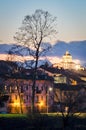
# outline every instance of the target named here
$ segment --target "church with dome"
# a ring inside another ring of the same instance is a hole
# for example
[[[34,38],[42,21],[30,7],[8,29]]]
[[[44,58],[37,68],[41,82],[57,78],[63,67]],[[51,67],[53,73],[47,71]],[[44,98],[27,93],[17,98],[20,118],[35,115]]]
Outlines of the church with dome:
[[[80,70],[81,68],[80,64],[75,62],[72,57],[72,55],[68,52],[70,51],[66,51],[64,55],[62,57],[61,61],[58,63],[54,65],[58,67],[58,68],[69,69],[73,69]]]

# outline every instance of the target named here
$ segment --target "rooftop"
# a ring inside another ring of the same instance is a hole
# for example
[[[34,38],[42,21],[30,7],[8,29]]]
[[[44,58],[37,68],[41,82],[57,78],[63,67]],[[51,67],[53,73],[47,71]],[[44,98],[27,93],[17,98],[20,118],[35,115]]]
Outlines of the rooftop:
[[[65,56],[70,55],[70,56],[72,55],[68,52],[70,51],[65,51],[67,52],[63,55],[67,55]]]

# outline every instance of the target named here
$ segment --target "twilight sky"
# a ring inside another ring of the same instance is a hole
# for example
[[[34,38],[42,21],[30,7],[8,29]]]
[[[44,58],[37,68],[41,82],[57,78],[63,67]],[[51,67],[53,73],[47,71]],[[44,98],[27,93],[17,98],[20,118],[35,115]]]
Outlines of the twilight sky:
[[[86,40],[86,0],[0,0],[0,43],[13,43],[15,42],[13,38],[13,37],[15,34],[15,33],[21,25],[22,21],[26,15],[30,14],[31,15],[37,9],[42,9],[49,12],[52,15],[57,17],[57,25],[58,35],[57,40],[62,40],[67,42],[72,41]]]

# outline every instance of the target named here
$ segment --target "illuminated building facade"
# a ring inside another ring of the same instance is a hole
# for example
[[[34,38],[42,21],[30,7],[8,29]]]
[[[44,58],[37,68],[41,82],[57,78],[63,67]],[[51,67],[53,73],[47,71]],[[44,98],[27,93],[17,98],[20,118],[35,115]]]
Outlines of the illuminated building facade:
[[[44,68],[39,68],[38,71],[36,79],[35,96],[35,106],[37,113],[38,111],[43,112],[49,112],[50,110],[50,106],[52,110],[54,99],[53,101],[55,94],[54,96],[54,91],[55,85],[59,85],[59,88],[61,88],[63,84],[63,86],[65,90],[65,86],[70,85],[74,88],[76,88],[76,84],[78,89],[78,85],[82,86],[82,84],[85,84],[86,87],[85,77],[86,79],[86,73],[84,72],[85,74],[81,76],[81,74],[76,73],[69,70],[65,70],[52,67],[46,67]],[[4,81],[3,79],[2,81],[4,85],[4,93],[7,95],[9,95],[9,99],[6,105],[7,105],[3,111],[6,111],[10,113],[22,113],[23,110],[23,113],[29,112],[30,114],[31,110],[32,93],[33,77],[33,71],[31,70],[26,70],[24,69],[23,71],[19,71],[19,72],[12,73],[12,75],[4,75],[4,79],[5,77],[6,76],[6,80]],[[67,59],[68,62],[72,61],[72,58],[67,51],[63,58],[64,60],[66,55],[68,56],[69,55],[69,59],[68,57]],[[54,89],[51,91],[49,91],[51,87],[52,88]],[[21,106],[22,110],[20,108]],[[4,110],[6,109],[7,107],[7,110]],[[1,108],[0,111],[2,111]],[[84,82],[83,80],[84,78]],[[3,75],[2,76],[3,78]]]
[[[71,54],[67,51],[66,52],[63,56],[60,63],[59,63],[54,66],[58,66],[60,68],[69,69],[73,69],[77,70],[81,69],[81,68],[80,64],[75,62],[73,59]]]
[[[7,106],[7,112],[10,113],[25,113],[29,112],[30,114],[31,110],[31,105],[32,101],[31,103],[32,97],[32,86],[33,82],[32,77],[28,76],[27,77],[29,78],[25,79],[26,78],[22,79],[11,79],[11,78],[6,81],[5,90],[5,94],[6,92],[9,96],[9,98]],[[49,110],[49,108],[52,104],[52,99],[50,100],[52,93],[53,92],[50,92],[48,93],[49,88],[52,88],[53,87],[52,83],[52,78],[46,75],[41,75],[37,76],[36,82],[35,95],[35,109],[37,113],[37,111],[46,112],[48,107]]]

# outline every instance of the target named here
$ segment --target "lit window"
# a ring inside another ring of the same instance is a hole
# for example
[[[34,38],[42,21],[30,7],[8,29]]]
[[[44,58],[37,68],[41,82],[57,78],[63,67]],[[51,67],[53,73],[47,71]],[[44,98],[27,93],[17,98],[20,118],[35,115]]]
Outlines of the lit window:
[[[15,86],[15,90],[17,90],[17,86]]]

